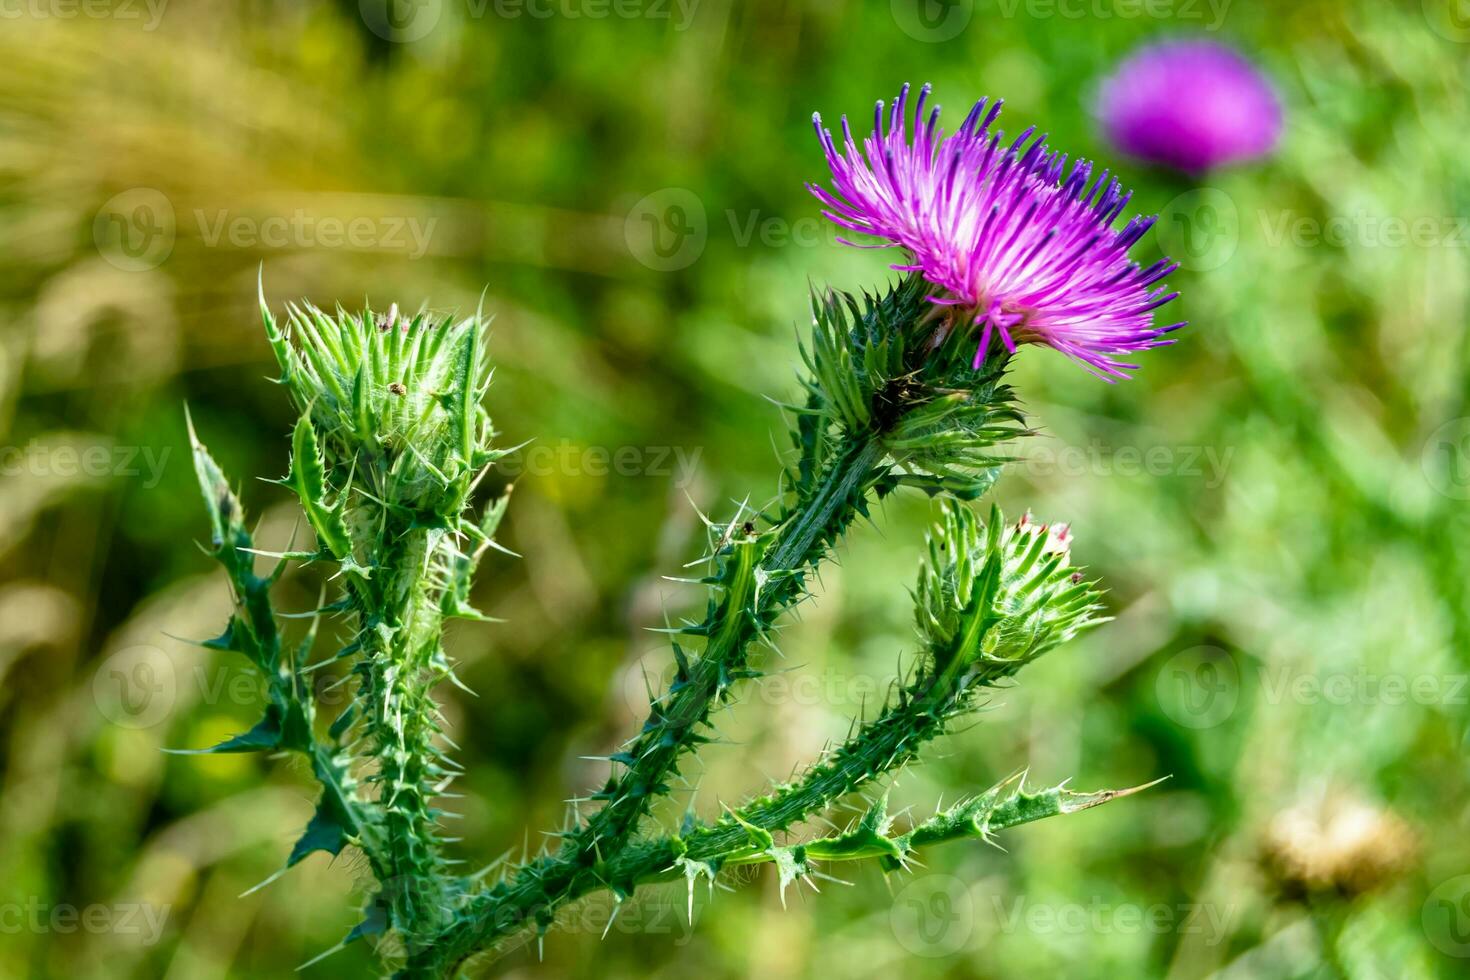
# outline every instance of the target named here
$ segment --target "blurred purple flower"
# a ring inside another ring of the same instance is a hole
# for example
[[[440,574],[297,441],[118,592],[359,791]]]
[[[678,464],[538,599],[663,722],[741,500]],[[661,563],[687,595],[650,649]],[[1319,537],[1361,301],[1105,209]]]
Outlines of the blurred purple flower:
[[[841,148],[813,115],[833,178],[833,193],[810,183],[808,187],[825,206],[824,214],[841,227],[879,239],[866,247],[901,246],[911,259],[892,268],[918,272],[939,288],[931,299],[981,330],[975,365],[982,363],[994,335],[1012,352],[1019,343],[1042,343],[1075,358],[1096,375],[1111,380],[1138,366],[1112,357],[1172,342],[1161,336],[1182,325],[1154,327],[1152,311],[1178,295],[1154,286],[1178,266],[1166,258],[1144,269],[1128,259],[1128,251],[1152,226],[1154,218],[1133,218],[1120,230],[1112,227],[1131,197],[1104,171],[1088,189],[1092,166],[1079,159],[1064,178],[1066,155],[1047,150],[1044,136],[1029,142],[1034,126],[1003,148],[1001,131],[989,132],[1002,104],[980,100],[952,136],[937,127],[939,108],[922,118],[930,87],[925,85],[914,107],[912,134],[907,114],[909,88],[906,84],[885,120],[884,102],[876,103],[874,130],[859,150],[844,116]]]
[[[1189,173],[1199,173],[1220,165],[1264,155],[1276,146],[1282,127],[1282,108],[1269,82],[1255,66],[1233,49],[1209,40],[1167,41],[1140,49],[1121,63],[1102,84],[1096,111],[1109,141],[1131,156]]]

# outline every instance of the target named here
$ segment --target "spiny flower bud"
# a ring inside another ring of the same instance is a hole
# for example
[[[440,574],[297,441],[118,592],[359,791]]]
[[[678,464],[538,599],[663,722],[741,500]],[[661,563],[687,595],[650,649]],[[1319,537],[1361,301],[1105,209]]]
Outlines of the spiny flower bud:
[[[930,534],[928,557],[921,569],[916,595],[916,615],[919,629],[940,673],[970,673],[972,680],[987,684],[1006,676],[1083,629],[1101,622],[1097,593],[1069,568],[1071,534],[1066,524],[1036,525],[1027,514],[1013,525],[1007,524],[997,508],[983,524],[965,506],[946,504],[942,521]]]
[[[410,319],[400,315],[396,304],[385,313],[336,311],[332,316],[309,303],[287,304],[287,322],[279,329],[262,296],[261,311],[285,384],[311,423],[327,463],[342,463],[372,499],[413,509],[440,512],[447,518],[459,512],[473,475],[498,456],[489,448],[494,432],[481,401],[492,373],[482,351],[484,324],[479,314],[458,321],[421,312]]]

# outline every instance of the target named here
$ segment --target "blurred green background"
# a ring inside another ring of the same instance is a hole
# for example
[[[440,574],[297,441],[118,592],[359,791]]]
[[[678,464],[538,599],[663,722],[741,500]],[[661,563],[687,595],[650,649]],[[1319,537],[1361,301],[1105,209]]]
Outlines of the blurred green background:
[[[1470,23],[1457,1],[966,0],[955,4],[834,0],[363,0],[213,4],[23,0],[0,13],[0,977],[278,977],[335,943],[357,919],[363,868],[319,854],[265,890],[236,897],[279,867],[311,808],[313,786],[293,760],[168,757],[160,748],[204,745],[254,722],[260,689],[243,666],[172,638],[214,635],[229,608],[225,582],[194,544],[206,531],[184,439],[183,404],[277,547],[296,521],[280,487],[293,414],[271,371],[253,298],[259,268],[270,299],[471,309],[484,289],[497,372],[489,403],[507,444],[527,440],[505,538],[525,558],[486,561],[477,603],[505,625],[456,627],[449,643],[477,697],[442,691],[463,764],[459,853],[472,865],[530,846],[604,770],[588,760],[633,731],[645,683],[669,658],[649,628],[703,600],[666,580],[704,546],[695,507],[718,514],[774,494],[782,419],[768,399],[790,397],[810,281],[857,289],[887,280],[884,254],[840,248],[802,185],[825,175],[809,116],[865,118],[904,81],[932,81],[952,123],[981,94],[1005,96],[1007,130],[1038,123],[1063,150],[1116,163],[1140,210],[1164,214],[1144,253],[1172,252],[1188,328],[1127,384],[1102,385],[1051,352],[1027,350],[1014,380],[1043,435],[1001,481],[1003,506],[1073,523],[1076,559],[1102,576],[1115,621],[1029,668],[991,711],[899,780],[893,802],[921,814],[1029,765],[1033,781],[1097,788],[1171,779],[1126,802],[1005,833],[999,848],[948,847],[892,881],[868,867],[782,905],[772,875],[697,899],[691,929],[682,888],[652,889],[602,937],[608,903],[582,906],[545,945],[511,952],[497,967],[524,977],[1455,977],[1470,974],[1470,798],[1465,757],[1470,643],[1470,352],[1466,338],[1470,160],[1464,150]],[[878,702],[912,638],[907,593],[931,503],[899,498],[856,534],[785,641],[787,673],[750,689],[691,779],[703,815],[791,771]],[[1287,136],[1273,160],[1190,181],[1112,158],[1088,110],[1099,78],[1137,43],[1177,34],[1237,43],[1272,75],[1286,104]],[[341,952],[304,976],[364,976],[374,961],[366,945]],[[282,607],[310,609],[319,580],[295,573],[282,584]]]

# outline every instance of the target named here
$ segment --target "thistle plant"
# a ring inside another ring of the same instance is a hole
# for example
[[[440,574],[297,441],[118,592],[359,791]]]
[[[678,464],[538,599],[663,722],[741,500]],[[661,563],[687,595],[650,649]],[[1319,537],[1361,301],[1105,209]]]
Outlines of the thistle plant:
[[[380,887],[345,943],[373,933],[392,937],[388,967],[404,977],[445,977],[529,934],[543,938],[569,904],[603,890],[620,903],[656,882],[711,880],[744,865],[773,864],[784,893],[838,862],[868,861],[901,875],[923,849],[948,841],[983,840],[1018,824],[1092,807],[1130,791],[1029,790],[1015,775],[902,829],[886,807],[888,782],[1036,658],[1104,620],[1097,586],[1071,565],[1068,527],[974,510],[1029,429],[1004,376],[1021,343],[1054,347],[1110,381],[1135,368],[1117,357],[1167,342],[1151,313],[1173,296],[1157,286],[1173,265],[1138,266],[1127,257],[1150,221],[1112,227],[1129,199],[1116,182],[1024,135],[1009,143],[993,128],[1000,107],[980,102],[951,136],[938,129],[938,109],[923,117],[927,86],[910,111],[907,88],[887,113],[879,102],[874,130],[859,149],[844,120],[841,145],[817,125],[833,176],[833,191],[812,188],[837,223],[904,251],[898,281],[877,292],[815,291],[797,398],[788,405],[791,451],[770,501],[708,522],[704,615],[669,628],[673,679],[651,695],[646,720],[609,759],[608,779],[576,802],[552,849],[491,874],[465,874],[442,833],[439,803],[456,776],[434,689],[456,678],[440,641],[447,618],[483,618],[468,604],[471,581],[507,506],[476,491],[503,452],[482,403],[490,380],[484,321],[290,306],[279,321],[261,298],[262,320],[285,386],[299,410],[285,485],[297,496],[316,545],[282,554],[264,578],[241,504],[191,428],[196,466],[212,522],[211,551],[227,571],[238,605],[226,631],[208,645],[245,655],[269,678],[269,700],[259,725],[209,751],[302,752],[323,789],[316,813],[286,860],[287,868],[315,851],[359,851]],[[907,488],[939,499],[913,591],[917,644],[879,711],[855,719],[849,736],[788,781],[719,814],[688,814],[678,827],[661,826],[653,811],[714,736],[714,714],[732,707],[770,661],[780,627],[858,519],[870,517],[875,501]],[[291,561],[328,566],[332,590],[302,642],[286,645],[268,590]],[[352,689],[351,703],[334,718],[319,718],[312,675],[330,665]],[[317,620],[328,616],[348,639],[337,649],[317,651]],[[852,799],[864,800],[864,815],[835,833],[829,817]]]

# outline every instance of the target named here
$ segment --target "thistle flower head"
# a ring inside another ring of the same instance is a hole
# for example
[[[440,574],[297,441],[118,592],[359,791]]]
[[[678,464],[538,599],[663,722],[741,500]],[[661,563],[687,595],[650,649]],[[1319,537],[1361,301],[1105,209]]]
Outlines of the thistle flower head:
[[[893,268],[920,273],[936,290],[930,301],[951,310],[951,319],[974,325],[981,332],[974,362],[978,367],[995,337],[1011,352],[1021,343],[1040,343],[1069,355],[1102,378],[1126,377],[1135,366],[1114,357],[1171,342],[1162,335],[1184,324],[1154,327],[1153,311],[1176,296],[1157,284],[1178,266],[1166,259],[1142,269],[1127,256],[1155,219],[1134,217],[1122,229],[1113,226],[1131,198],[1105,170],[1094,181],[1090,162],[1078,160],[1068,169],[1066,155],[1048,149],[1044,136],[1033,139],[1034,127],[1007,143],[1002,132],[992,130],[1002,104],[979,101],[952,135],[938,127],[939,107],[924,115],[930,86],[923,87],[909,116],[909,89],[906,85],[889,111],[878,101],[873,131],[859,147],[844,116],[840,146],[813,116],[832,173],[833,191],[807,185],[825,206],[824,214],[841,227],[876,238],[875,247],[899,245],[910,257]]]
[[[1096,111],[1107,138],[1120,150],[1136,158],[1190,173],[1199,173],[1221,165],[1261,156],[1273,150],[1280,136],[1283,112],[1269,82],[1249,61],[1233,49],[1211,41],[1170,41],[1145,47],[1122,62],[1102,86]]]

